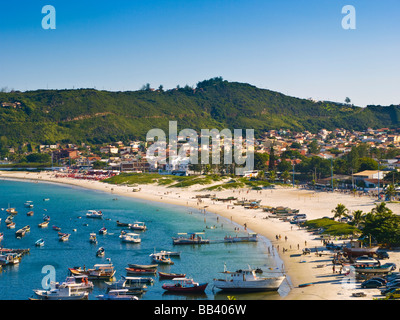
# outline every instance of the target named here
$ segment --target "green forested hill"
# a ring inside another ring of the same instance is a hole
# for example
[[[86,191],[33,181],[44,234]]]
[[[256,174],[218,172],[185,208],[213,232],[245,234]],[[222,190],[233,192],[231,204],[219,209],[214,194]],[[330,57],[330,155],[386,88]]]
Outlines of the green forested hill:
[[[330,102],[318,102],[286,96],[280,93],[258,88],[248,84],[224,81],[220,77],[199,82],[196,88],[187,87],[168,91],[157,91],[145,90],[125,92],[110,92],[91,89],[67,90],[42,90],[23,92],[0,93],[0,137],[6,137],[10,144],[28,142],[38,143],[67,142],[83,142],[100,143],[118,140],[144,139],[149,129],[156,128],[168,129],[168,120],[178,120],[178,129],[189,128],[199,130],[203,128],[255,129],[256,133],[260,133],[264,130],[284,128],[315,131],[322,128],[331,129],[339,127],[350,129],[365,129],[369,127],[398,127],[400,106],[381,107],[377,106],[361,108]]]

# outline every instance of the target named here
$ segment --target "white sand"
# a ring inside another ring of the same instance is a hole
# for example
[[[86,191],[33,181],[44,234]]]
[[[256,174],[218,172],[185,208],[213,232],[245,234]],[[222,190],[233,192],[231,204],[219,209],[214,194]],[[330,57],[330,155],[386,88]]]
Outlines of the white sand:
[[[261,205],[274,207],[281,206],[297,209],[302,213],[306,214],[309,220],[334,215],[331,211],[339,203],[344,204],[350,211],[361,210],[368,213],[375,205],[377,200],[367,197],[362,197],[337,193],[316,192],[312,191],[281,187],[274,189],[258,191],[244,189],[213,192],[198,191],[203,187],[197,186],[181,189],[155,185],[140,185],[141,192],[132,192],[132,188],[107,184],[101,182],[68,178],[55,178],[54,174],[47,172],[36,173],[18,172],[1,172],[0,177],[6,178],[29,179],[67,184],[103,191],[117,195],[126,196],[148,200],[181,205],[201,209],[207,206],[207,211],[213,212],[229,219],[242,226],[246,223],[247,228],[271,240],[275,248],[279,248],[279,254],[283,261],[292,289],[283,299],[321,300],[366,299],[370,300],[376,297],[381,297],[379,289],[360,289],[358,281],[355,289],[347,286],[342,281],[348,279],[338,273],[332,273],[332,255],[319,257],[314,254],[304,256],[290,257],[290,255],[302,253],[302,249],[306,247],[311,248],[322,245],[321,241],[311,234],[287,222],[271,218],[265,219],[268,214],[260,209],[246,209],[241,206],[226,206],[230,203],[219,202],[205,199],[199,205],[194,195],[210,193],[222,198],[232,196],[241,198],[262,200]],[[388,261],[400,266],[400,252],[389,251],[390,258]],[[396,213],[400,212],[400,204],[389,204],[386,205]],[[350,296],[355,292],[363,292],[368,295],[363,298],[357,298]],[[302,287],[298,286],[307,283],[314,283],[310,286]],[[281,239],[276,241],[276,235],[281,235]],[[283,247],[288,251],[282,252]],[[317,268],[320,264],[325,266]]]

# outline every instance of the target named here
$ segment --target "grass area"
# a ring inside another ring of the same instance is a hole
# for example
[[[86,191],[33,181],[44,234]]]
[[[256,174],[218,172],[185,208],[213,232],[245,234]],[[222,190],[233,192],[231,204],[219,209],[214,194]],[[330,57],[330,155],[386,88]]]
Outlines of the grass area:
[[[349,224],[336,221],[333,220],[328,218],[323,218],[319,219],[311,220],[305,222],[305,226],[312,229],[317,229],[321,228],[324,229],[323,234],[325,234],[335,236],[361,234],[361,231],[353,226],[349,225]]]
[[[162,185],[170,187],[183,188],[188,187],[194,185],[205,185],[214,183],[216,181],[220,181],[225,178],[217,175],[197,176],[185,176],[165,175],[161,175],[157,173],[122,173],[118,175],[104,180],[104,182],[112,184],[122,184],[126,185],[145,184],[155,184]]]
[[[239,178],[235,179],[231,179],[230,181],[203,189],[205,191],[219,191],[229,189],[245,188],[260,189],[263,187],[267,187],[272,185],[268,181],[260,180],[249,180],[245,178]]]
[[[5,164],[0,164],[0,169],[3,168],[13,168],[17,169],[22,168],[42,168],[51,167],[51,163],[30,163],[25,162],[21,163]]]
[[[217,182],[221,182],[221,183],[214,186],[207,187],[201,190],[207,191],[234,189],[241,188],[262,189],[260,188],[271,186],[270,182],[263,180],[250,180],[246,178],[232,178],[228,181],[222,182],[229,177],[225,176],[213,175],[188,176],[161,175],[157,173],[122,173],[118,175],[104,180],[102,181],[112,184],[122,185],[156,184],[166,186],[169,188],[184,188],[196,185],[204,186],[216,183]]]

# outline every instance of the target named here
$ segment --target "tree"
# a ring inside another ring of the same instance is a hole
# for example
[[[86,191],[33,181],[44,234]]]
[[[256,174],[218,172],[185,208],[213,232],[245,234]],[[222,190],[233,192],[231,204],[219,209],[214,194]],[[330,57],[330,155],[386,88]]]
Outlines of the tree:
[[[281,174],[281,178],[282,178],[284,183],[288,183],[287,182],[289,179],[291,175],[290,174],[287,170],[285,171]]]
[[[378,205],[370,213],[366,215],[365,220],[365,224],[363,230],[363,234],[367,236],[371,235],[378,243],[383,244],[392,245],[396,245],[396,246],[400,244],[400,217],[387,208],[383,202]]]
[[[270,149],[269,160],[268,171],[275,171],[275,162],[276,160],[274,152],[274,146],[272,145]]]
[[[395,188],[393,184],[391,184],[386,188],[385,193],[386,197],[391,201],[396,194],[396,192]]]
[[[392,213],[392,210],[391,210],[387,207],[385,202],[380,202],[382,203],[376,204],[376,206],[371,211],[372,214],[381,214]]]
[[[318,144],[316,140],[313,140],[308,146],[309,149],[309,153],[313,154],[317,154],[318,153],[320,149]]]
[[[348,209],[342,204],[340,203],[336,206],[337,207],[330,212],[334,213],[334,218],[338,218],[339,221],[340,219],[340,218],[347,215],[348,211]]]
[[[254,169],[257,170],[265,171],[268,169],[267,164],[268,158],[269,160],[269,155],[265,153],[254,153]]]
[[[347,98],[346,96],[345,101],[346,104],[350,104],[351,102],[351,100],[348,96]]]
[[[357,210],[353,212],[353,218],[351,224],[353,224],[357,229],[365,220],[365,218],[366,216],[362,210]]]

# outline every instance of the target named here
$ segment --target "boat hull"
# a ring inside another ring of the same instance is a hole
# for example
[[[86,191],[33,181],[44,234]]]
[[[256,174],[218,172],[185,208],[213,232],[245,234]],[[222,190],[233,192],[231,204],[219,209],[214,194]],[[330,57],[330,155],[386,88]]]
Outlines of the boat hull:
[[[219,289],[224,291],[239,292],[256,292],[273,291],[277,291],[281,285],[285,278],[283,275],[282,277],[262,279],[255,281],[237,281],[219,280],[221,279],[214,280],[214,286]]]
[[[172,285],[168,284],[165,284],[161,287],[165,290],[169,292],[180,293],[200,293],[204,292],[208,284],[209,283],[204,283],[202,284],[197,285],[199,286],[188,287]]]

